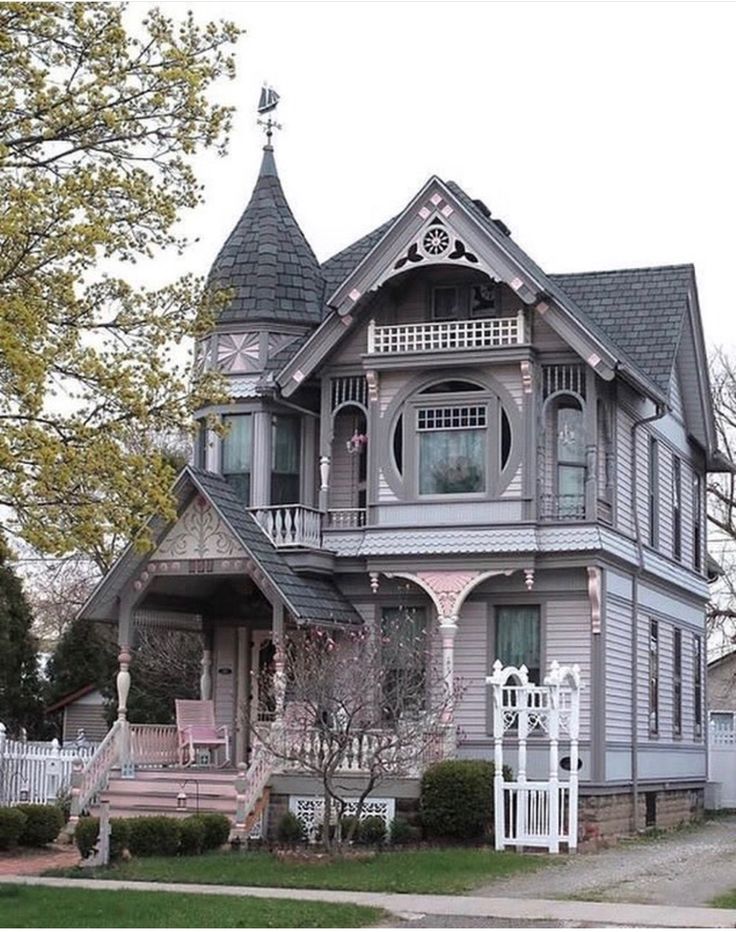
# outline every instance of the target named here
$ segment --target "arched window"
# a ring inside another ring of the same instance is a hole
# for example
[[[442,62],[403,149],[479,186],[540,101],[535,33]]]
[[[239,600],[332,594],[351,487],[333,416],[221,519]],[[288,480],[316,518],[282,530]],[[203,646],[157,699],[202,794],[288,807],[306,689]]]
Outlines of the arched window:
[[[557,515],[562,518],[585,518],[586,455],[583,410],[579,401],[573,396],[563,395],[554,400],[552,412],[552,422],[554,426],[555,471],[555,493],[557,504]]]

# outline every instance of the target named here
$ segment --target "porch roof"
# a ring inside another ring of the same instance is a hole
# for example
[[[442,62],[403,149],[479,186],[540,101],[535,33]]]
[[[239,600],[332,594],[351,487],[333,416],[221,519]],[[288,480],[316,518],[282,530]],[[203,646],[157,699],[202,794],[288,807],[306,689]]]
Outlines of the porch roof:
[[[173,488],[180,515],[195,494],[201,495],[208,501],[241,546],[265,583],[284,604],[297,623],[333,625],[362,625],[362,618],[332,582],[326,579],[298,575],[286,562],[223,477],[187,465],[180,474]],[[114,620],[117,616],[117,599],[150,559],[150,553],[143,555],[131,543],[103,579],[80,612],[80,616],[96,620]],[[157,544],[162,539],[167,529],[159,517],[149,523],[148,532]]]

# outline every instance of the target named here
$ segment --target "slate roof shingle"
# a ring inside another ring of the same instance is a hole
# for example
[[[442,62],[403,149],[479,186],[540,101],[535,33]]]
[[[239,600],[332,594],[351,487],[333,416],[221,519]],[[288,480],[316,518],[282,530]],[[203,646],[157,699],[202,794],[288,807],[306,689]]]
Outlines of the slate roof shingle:
[[[267,537],[251,513],[247,511],[227,481],[221,476],[191,467],[185,467],[201,493],[208,498],[229,526],[245,550],[266,576],[283,599],[287,608],[298,621],[316,624],[341,625],[362,624],[362,619],[350,603],[330,581],[321,578],[300,576],[290,567]]]
[[[511,238],[500,231],[498,226],[458,184],[448,180],[447,187],[471,214],[536,278],[548,287],[550,295],[570,307],[583,325],[605,345],[611,346],[614,354],[644,376],[663,394],[667,394],[679,341],[693,275],[692,265],[685,265],[565,274],[546,274]],[[327,299],[369,253],[397,219],[393,218],[328,260],[322,266]]]
[[[688,310],[688,295],[694,275],[692,265],[673,265],[657,267],[554,275],[550,276],[585,312],[621,351],[665,393],[668,389],[684,320]]]
[[[277,173],[272,150],[266,146],[258,179],[249,203],[213,263],[209,277],[210,286],[234,291],[233,297],[217,317],[220,323],[254,322],[317,325],[322,317],[324,283],[318,262],[287,202]]]

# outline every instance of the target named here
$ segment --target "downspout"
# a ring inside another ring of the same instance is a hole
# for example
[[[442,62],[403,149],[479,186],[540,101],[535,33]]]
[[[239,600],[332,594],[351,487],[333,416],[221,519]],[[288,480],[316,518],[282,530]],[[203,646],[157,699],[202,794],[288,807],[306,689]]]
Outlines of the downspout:
[[[667,410],[664,404],[656,402],[656,414],[635,420],[631,426],[632,460],[632,476],[630,486],[631,505],[637,554],[637,563],[632,582],[632,622],[631,633],[632,643],[631,652],[632,684],[631,719],[631,770],[633,803],[632,820],[634,833],[638,831],[638,811],[639,793],[638,770],[638,633],[639,581],[644,570],[644,556],[636,494],[637,482],[637,453],[636,434],[637,428],[657,420],[664,416]]]

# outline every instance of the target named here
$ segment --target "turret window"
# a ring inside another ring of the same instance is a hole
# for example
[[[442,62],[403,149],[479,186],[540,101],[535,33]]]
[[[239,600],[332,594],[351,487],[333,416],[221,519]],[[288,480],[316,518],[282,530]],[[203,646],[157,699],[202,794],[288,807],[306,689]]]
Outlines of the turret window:
[[[249,413],[224,416],[223,421],[227,431],[222,442],[222,474],[235,490],[238,496],[246,505],[250,505],[250,497],[253,437],[252,432],[252,417]]]
[[[300,499],[300,455],[301,441],[300,418],[290,415],[276,415],[272,421],[272,452],[271,495],[270,500],[272,505],[299,503]]]
[[[419,493],[425,495],[434,495],[484,492],[486,488],[486,458],[485,454],[487,419],[487,411],[485,405],[462,405],[442,407],[422,408],[417,409],[417,430],[419,434]]]

